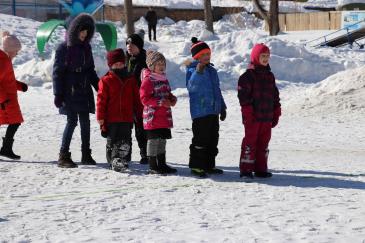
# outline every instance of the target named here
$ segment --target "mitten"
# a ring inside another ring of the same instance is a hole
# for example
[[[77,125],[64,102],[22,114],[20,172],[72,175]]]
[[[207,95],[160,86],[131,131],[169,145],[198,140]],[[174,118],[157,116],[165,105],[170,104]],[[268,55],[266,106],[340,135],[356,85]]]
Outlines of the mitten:
[[[64,100],[62,96],[56,95],[54,99],[54,103],[57,108],[61,108],[63,105]]]
[[[220,120],[223,121],[226,119],[227,114],[226,109],[222,109],[220,115]]]

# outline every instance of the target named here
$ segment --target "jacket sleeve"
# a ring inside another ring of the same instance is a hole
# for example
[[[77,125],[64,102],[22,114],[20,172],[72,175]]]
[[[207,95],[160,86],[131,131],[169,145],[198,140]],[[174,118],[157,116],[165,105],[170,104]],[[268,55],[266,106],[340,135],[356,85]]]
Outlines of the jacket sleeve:
[[[64,75],[66,71],[66,59],[67,47],[65,43],[59,45],[56,51],[54,64],[53,67],[53,72],[52,76],[53,82],[53,92],[55,96],[64,96]]]
[[[186,85],[189,92],[190,93],[194,93],[200,90],[197,89],[199,89],[198,84],[204,82],[205,77],[204,74],[205,73],[201,73],[197,72],[197,70],[193,68],[189,68],[188,70],[186,79],[187,79]]]
[[[275,88],[274,93],[275,91],[274,96],[274,109],[279,108],[277,107],[281,107],[280,98],[280,94],[274,78],[274,82]]]
[[[159,106],[158,101],[160,100],[153,96],[153,87],[151,82],[148,77],[147,77],[143,79],[142,82],[140,90],[140,97],[141,101],[144,106],[150,106],[155,107]]]
[[[136,117],[142,119],[143,110],[143,106],[141,102],[140,94],[140,90],[135,79],[133,79],[133,105],[134,113]]]
[[[253,100],[252,93],[252,78],[251,80],[250,75],[247,70],[243,75],[241,75],[238,81],[238,97],[240,104],[242,107],[245,106],[252,105]]]
[[[227,107],[224,100],[221,89],[220,88],[220,82],[219,77],[217,71],[216,73],[216,77],[218,85],[220,100],[221,98],[222,109],[225,110],[227,109]]]
[[[98,91],[98,86],[99,78],[97,74],[95,68],[94,59],[95,58],[91,57],[91,61],[90,74],[90,82],[93,87],[94,87],[95,91]]]
[[[3,94],[3,92],[10,95],[18,93],[17,92],[17,87],[13,69],[12,65],[10,61],[8,63],[6,60],[2,69],[0,77],[0,89]],[[4,102],[6,100],[0,100],[0,103]]]
[[[109,91],[108,87],[106,83],[102,78],[99,82],[99,84],[97,96],[97,103],[96,108],[97,108],[96,112],[97,116],[97,120],[105,120],[106,116],[107,101],[109,96]]]

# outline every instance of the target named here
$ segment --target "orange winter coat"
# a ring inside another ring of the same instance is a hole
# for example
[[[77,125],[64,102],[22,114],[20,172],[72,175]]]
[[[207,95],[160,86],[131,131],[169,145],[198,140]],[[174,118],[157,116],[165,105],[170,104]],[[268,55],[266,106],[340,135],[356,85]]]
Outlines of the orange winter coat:
[[[15,124],[23,122],[23,118],[21,112],[18,101],[17,90],[21,90],[21,83],[15,79],[14,71],[11,60],[7,54],[4,51],[0,50],[0,125],[9,124]]]

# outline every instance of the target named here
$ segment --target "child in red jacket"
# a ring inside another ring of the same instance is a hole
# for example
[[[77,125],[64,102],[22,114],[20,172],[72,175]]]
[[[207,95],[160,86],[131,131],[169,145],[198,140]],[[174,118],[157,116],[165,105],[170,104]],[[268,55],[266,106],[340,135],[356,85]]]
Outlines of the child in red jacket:
[[[22,115],[18,101],[17,91],[21,91],[26,92],[28,88],[27,84],[20,82],[15,79],[12,61],[21,49],[21,44],[18,38],[14,35],[12,35],[8,32],[4,32],[2,40],[2,50],[0,50],[0,125],[8,125],[5,135],[3,139],[3,144],[0,150],[0,156],[1,156],[17,160],[22,157],[13,152],[14,136],[23,121]]]
[[[245,129],[245,136],[242,143],[240,162],[240,176],[251,179],[255,177],[267,178],[272,176],[272,173],[268,172],[267,163],[269,151],[268,146],[271,136],[271,131],[278,123],[281,112],[281,107],[280,103],[279,92],[275,82],[275,78],[269,66],[270,50],[265,44],[258,44],[254,46],[251,55],[251,62],[245,73],[241,75],[238,81],[238,96],[241,107],[243,122]]]
[[[125,171],[128,167],[130,161],[131,135],[134,117],[135,115],[141,122],[142,116],[142,105],[140,101],[138,85],[134,75],[129,74],[125,62],[125,56],[122,49],[116,49],[107,53],[107,57],[108,65],[110,69],[108,73],[99,80],[99,86],[97,98],[97,119],[102,129],[102,134],[105,134],[107,138],[107,159],[110,164],[112,169],[119,172]]]
[[[147,144],[147,154],[150,168],[149,172],[153,174],[176,173],[176,169],[169,167],[166,163],[166,139],[171,139],[171,129],[173,126],[171,107],[176,104],[177,99],[171,92],[170,86],[165,74],[166,66],[166,59],[161,53],[154,51],[148,51],[146,61],[148,68],[143,70],[141,77],[142,82],[140,90],[140,94],[141,100],[144,106],[143,115],[143,124],[146,131],[148,141]]]

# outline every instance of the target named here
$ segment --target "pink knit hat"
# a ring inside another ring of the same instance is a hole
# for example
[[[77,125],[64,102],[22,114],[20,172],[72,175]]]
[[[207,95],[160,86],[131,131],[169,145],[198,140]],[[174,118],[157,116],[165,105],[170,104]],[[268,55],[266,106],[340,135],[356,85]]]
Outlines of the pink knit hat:
[[[21,44],[19,40],[15,35],[11,35],[8,31],[6,31],[2,33],[2,48],[5,52],[9,52],[18,51],[21,49]]]

